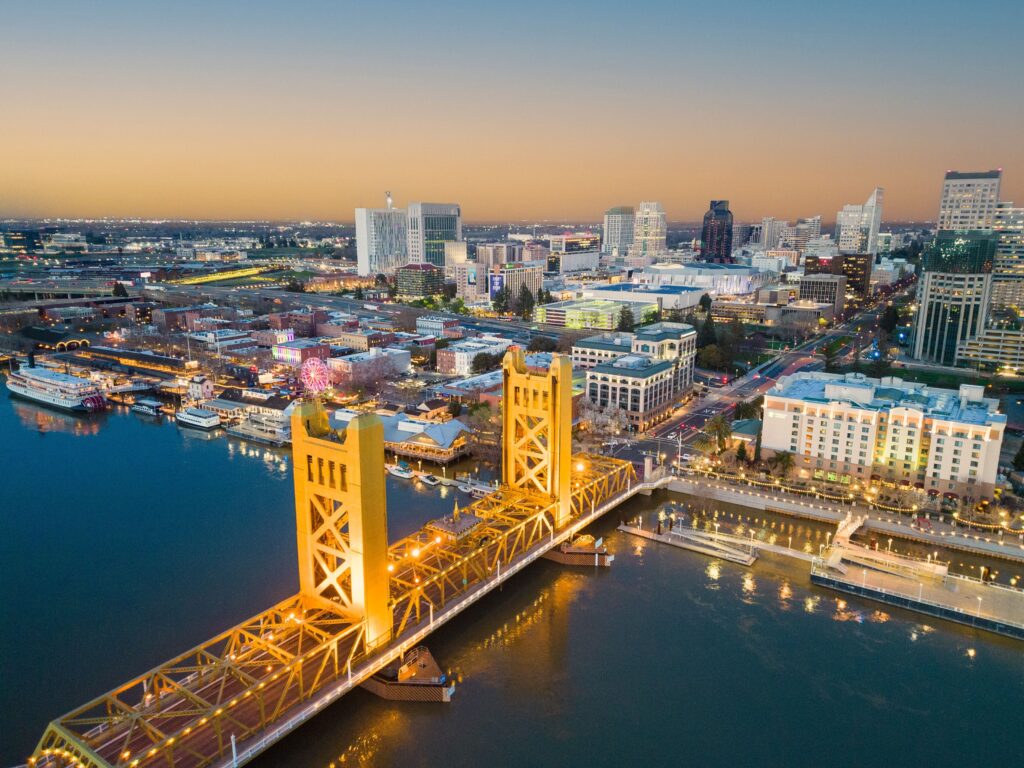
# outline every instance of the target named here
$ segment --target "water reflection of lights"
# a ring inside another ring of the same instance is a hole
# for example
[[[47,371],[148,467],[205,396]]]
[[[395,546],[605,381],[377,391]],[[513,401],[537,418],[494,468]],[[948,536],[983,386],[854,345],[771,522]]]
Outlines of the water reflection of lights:
[[[863,623],[864,619],[862,612],[852,610],[848,610],[846,601],[841,599],[836,599],[836,609],[832,617],[834,621],[843,622],[852,621],[858,623]]]
[[[513,620],[505,623],[494,631],[480,643],[479,648],[484,649],[495,647],[506,647],[521,637],[531,627],[537,623],[544,614],[545,609],[544,604],[548,600],[549,592],[545,590],[525,609],[516,614]]]
[[[706,566],[705,573],[709,579],[717,582],[721,574],[720,563],[713,561]]]
[[[975,658],[976,654],[976,650],[973,648],[967,648],[966,653],[967,657],[973,660]]]
[[[406,719],[400,711],[393,709],[386,713],[364,733],[360,734],[336,759],[328,764],[329,768],[335,768],[346,765],[354,765],[358,766],[375,764],[380,757],[381,750],[399,739],[402,733],[408,726]]]
[[[820,603],[820,597],[816,595],[812,596],[809,596],[804,599],[804,610],[808,613],[815,613]]]
[[[789,607],[789,602],[793,595],[793,591],[788,581],[784,580],[779,586],[778,595],[781,606],[787,610]]]
[[[742,590],[745,596],[750,597],[756,595],[756,582],[752,574],[745,573],[742,582]]]

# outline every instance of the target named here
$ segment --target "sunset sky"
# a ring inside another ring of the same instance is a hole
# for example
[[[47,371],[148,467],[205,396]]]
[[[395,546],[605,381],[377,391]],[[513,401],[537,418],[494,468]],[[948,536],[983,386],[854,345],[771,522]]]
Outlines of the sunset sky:
[[[1024,202],[1024,4],[1018,0],[963,2],[698,2],[417,2],[81,2],[7,0],[3,5],[3,57],[0,66],[0,216],[46,215],[353,220],[353,207],[381,205],[388,189],[400,205],[412,200],[460,202],[466,220],[598,220],[606,207],[658,199],[674,221],[701,217],[710,198],[728,198],[737,220],[833,214],[844,202],[862,203],[876,184],[886,187],[885,220],[935,218],[943,171],[1004,168],[1004,198]]]

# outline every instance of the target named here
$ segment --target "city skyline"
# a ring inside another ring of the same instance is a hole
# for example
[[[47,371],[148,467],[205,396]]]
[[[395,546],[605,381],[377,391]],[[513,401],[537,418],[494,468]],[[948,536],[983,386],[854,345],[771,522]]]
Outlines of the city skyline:
[[[613,6],[483,8],[457,3],[405,10],[336,8],[315,2],[281,9],[265,3],[178,7],[162,10],[112,2],[97,9],[65,4],[61,13],[17,3],[8,11],[9,68],[0,93],[24,115],[7,122],[0,157],[6,183],[0,191],[0,215],[350,221],[353,208],[378,205],[384,189],[400,200],[457,200],[467,221],[559,219],[599,221],[604,210],[638,200],[659,200],[672,221],[699,221],[710,199],[729,199],[737,221],[827,215],[877,186],[885,187],[887,219],[933,220],[943,171],[1021,167],[1024,157],[1017,129],[1024,121],[1020,81],[992,74],[1019,71],[1023,56],[1012,40],[1022,10],[1007,2],[986,2],[971,15],[914,12],[873,3],[837,28],[837,11],[787,7],[680,8],[655,4],[641,15]],[[1010,174],[1002,198],[1024,200],[1024,175]],[[986,40],[966,58],[949,55],[973,38]],[[617,109],[602,108],[602,95],[613,92]],[[496,36],[513,44],[494,56]]]

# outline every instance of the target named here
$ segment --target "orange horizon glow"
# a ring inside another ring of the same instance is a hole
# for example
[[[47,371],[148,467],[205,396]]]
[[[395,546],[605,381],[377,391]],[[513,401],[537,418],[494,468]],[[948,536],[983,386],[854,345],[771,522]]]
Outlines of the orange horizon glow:
[[[388,189],[400,207],[411,201],[458,202],[466,222],[598,222],[607,208],[657,199],[672,222],[700,220],[711,199],[728,199],[737,222],[820,215],[829,223],[844,204],[863,202],[875,186],[885,187],[884,221],[927,221],[936,218],[944,170],[1005,169],[1002,198],[1024,206],[1024,79],[1011,77],[1024,63],[1012,24],[991,25],[987,14],[916,14],[886,3],[882,17],[819,8],[809,16],[796,4],[683,7],[654,0],[643,15],[604,0],[562,7],[522,0],[511,8],[449,1],[403,9],[326,3],[225,3],[156,7],[113,0],[96,8],[58,1],[22,5],[10,13],[0,97],[9,110],[0,129],[0,217],[138,218],[352,221],[355,207],[380,207]],[[1008,23],[1021,7],[991,0]],[[981,40],[967,60],[957,51],[964,40]]]

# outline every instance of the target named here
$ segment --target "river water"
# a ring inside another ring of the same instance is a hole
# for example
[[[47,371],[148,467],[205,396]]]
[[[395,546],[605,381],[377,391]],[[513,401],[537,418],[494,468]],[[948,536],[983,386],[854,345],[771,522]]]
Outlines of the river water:
[[[807,766],[1015,764],[1021,760],[1021,706],[1024,701],[1024,644],[837,595],[809,584],[806,563],[766,557],[749,569],[616,533],[618,520],[643,515],[651,525],[659,508],[688,500],[658,494],[629,503],[595,526],[617,557],[611,568],[576,570],[541,561],[429,638],[433,655],[461,681],[450,705],[394,704],[356,690],[265,754],[255,766],[477,766],[768,765]],[[14,764],[28,755],[48,720],[293,593],[297,587],[289,454],[222,437],[210,439],[122,411],[87,420],[2,398],[0,428],[6,466],[0,534],[0,712],[0,764]],[[389,528],[395,538],[450,508],[456,495],[389,477]],[[719,521],[816,549],[826,528],[722,506]],[[1003,563],[1004,575],[1022,569]]]

